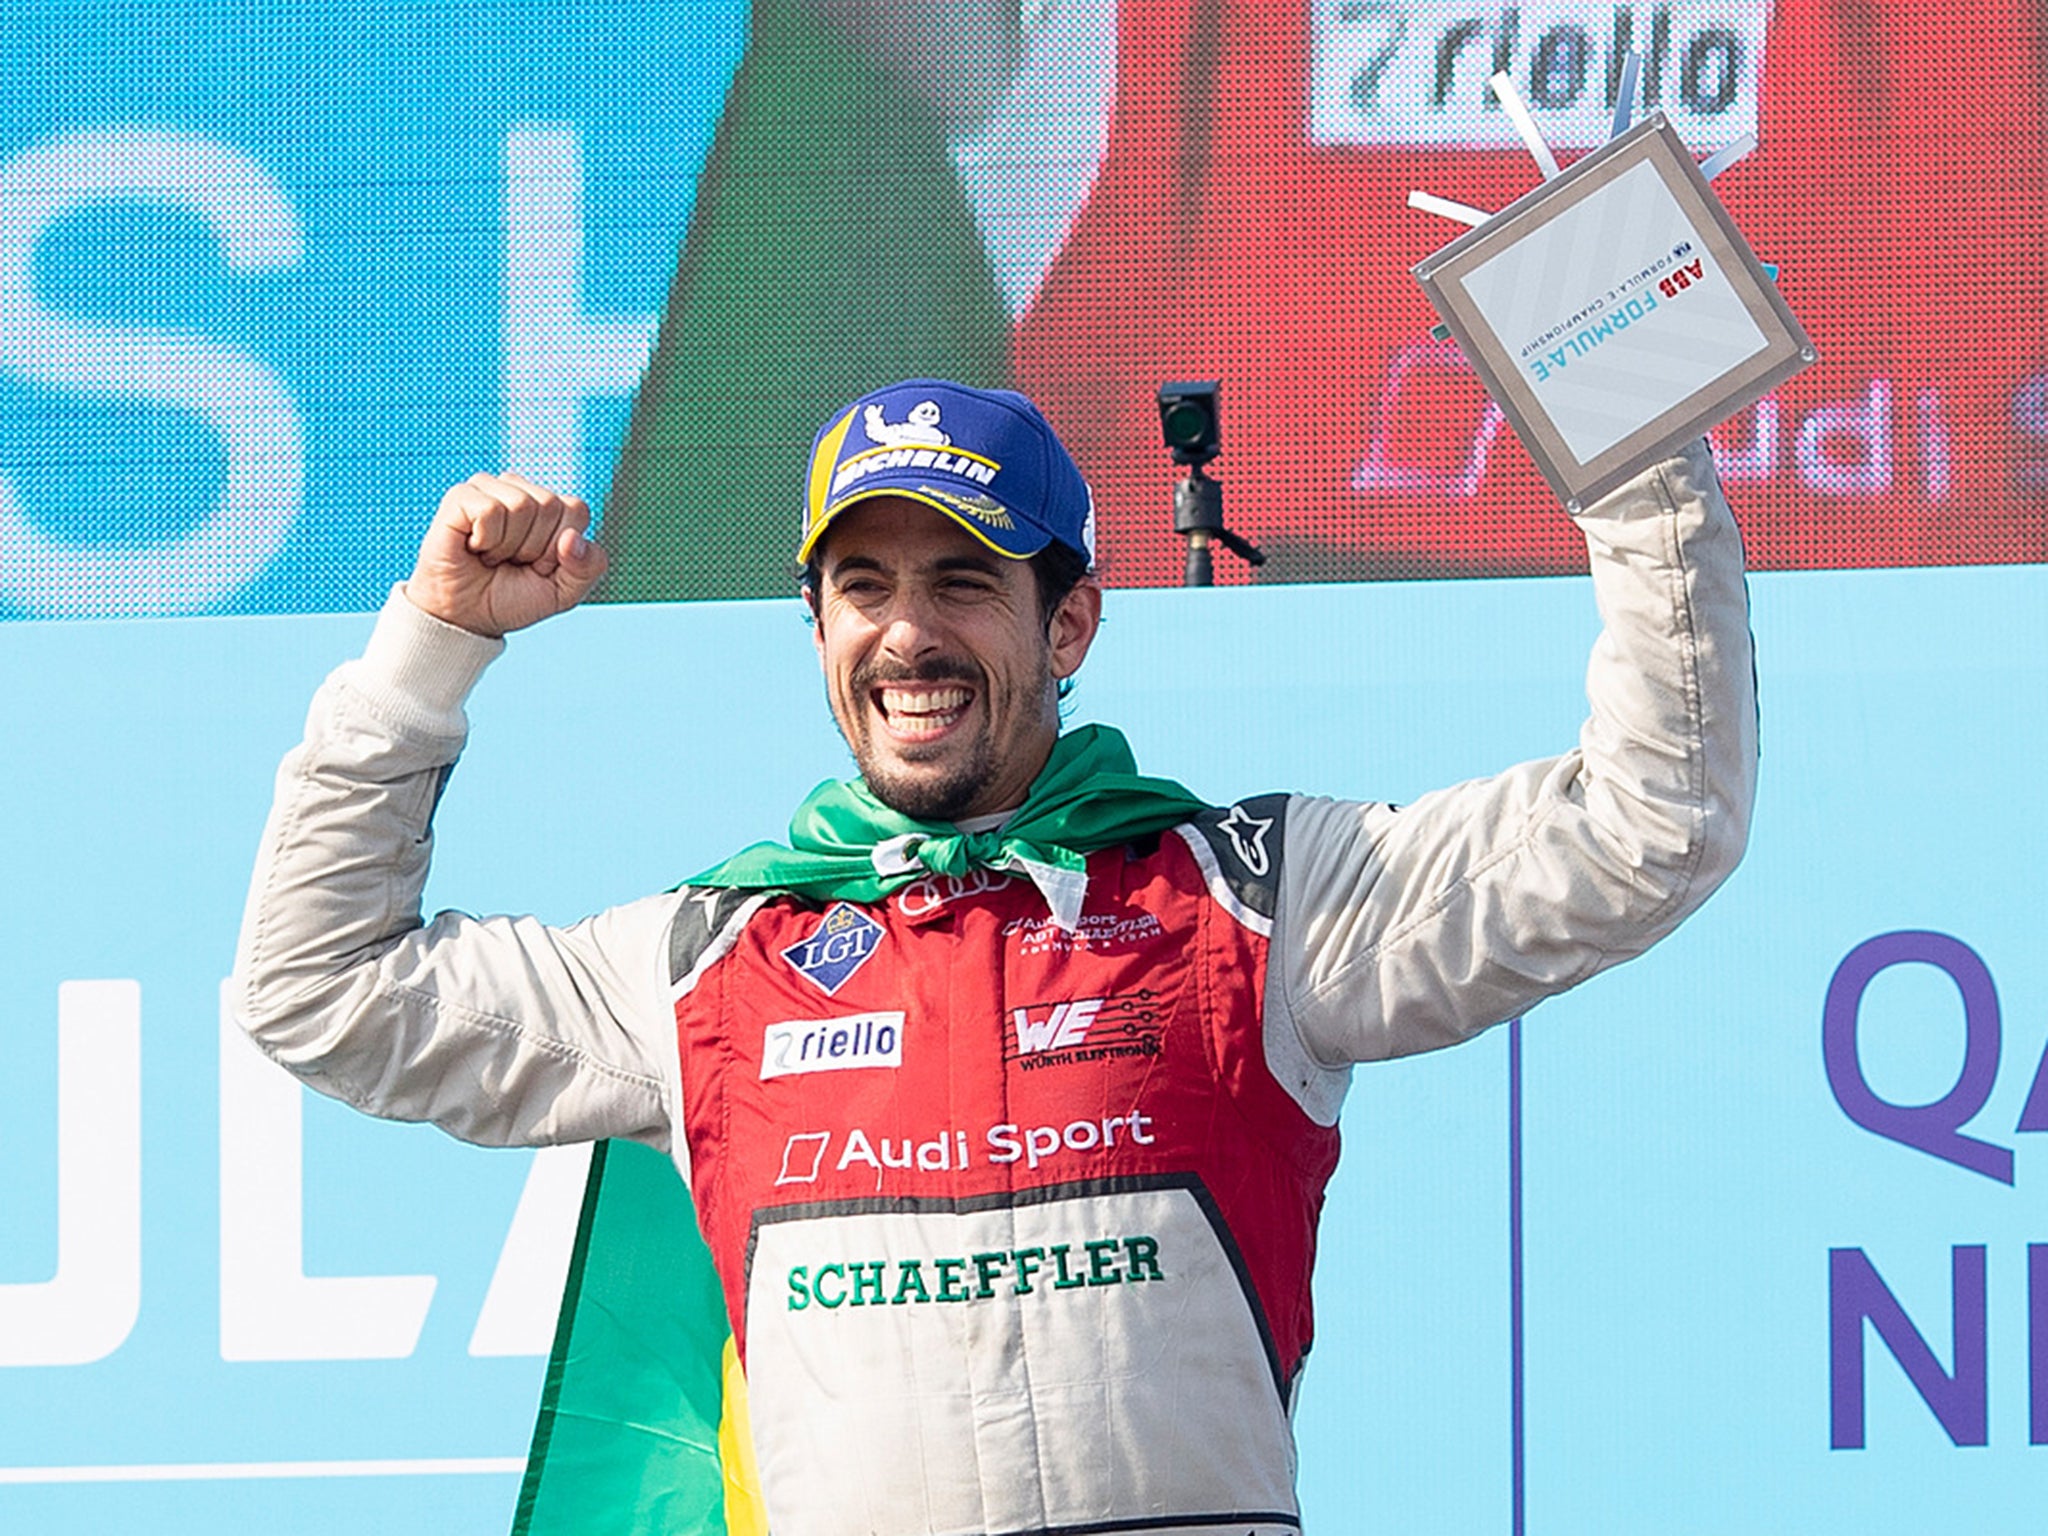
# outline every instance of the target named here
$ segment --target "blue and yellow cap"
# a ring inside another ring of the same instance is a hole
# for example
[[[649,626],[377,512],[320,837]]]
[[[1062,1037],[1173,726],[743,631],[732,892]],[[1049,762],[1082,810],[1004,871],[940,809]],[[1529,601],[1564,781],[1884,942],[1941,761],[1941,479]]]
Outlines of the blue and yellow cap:
[[[920,379],[897,383],[862,397],[828,423],[813,444],[799,563],[809,561],[823,532],[841,512],[863,500],[888,494],[919,501],[945,514],[997,553],[1024,560],[1057,541],[1093,563],[1094,526],[1091,493],[1076,464],[1041,413],[1025,396],[1011,391],[978,389],[946,381]]]

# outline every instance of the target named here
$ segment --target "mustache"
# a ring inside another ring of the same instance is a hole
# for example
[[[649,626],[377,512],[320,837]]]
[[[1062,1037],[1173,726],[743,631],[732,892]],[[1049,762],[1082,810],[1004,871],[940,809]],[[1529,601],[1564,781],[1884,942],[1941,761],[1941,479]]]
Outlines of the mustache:
[[[945,657],[931,657],[913,664],[882,662],[869,662],[857,667],[851,678],[855,689],[864,691],[889,683],[933,683],[956,682],[979,688],[982,680],[980,670],[964,660]]]

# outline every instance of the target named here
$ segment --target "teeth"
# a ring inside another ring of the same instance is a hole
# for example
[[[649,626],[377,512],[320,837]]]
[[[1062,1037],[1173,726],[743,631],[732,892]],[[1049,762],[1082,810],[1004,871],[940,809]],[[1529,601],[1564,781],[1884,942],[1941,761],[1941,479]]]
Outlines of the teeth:
[[[916,688],[897,686],[885,686],[878,690],[878,701],[892,730],[902,737],[918,737],[938,734],[950,728],[960,717],[973,698],[972,690],[956,686]]]
[[[948,713],[964,708],[970,699],[969,691],[962,689],[951,688],[926,692],[912,692],[900,690],[885,690],[886,706],[890,714],[918,714],[922,715]]]

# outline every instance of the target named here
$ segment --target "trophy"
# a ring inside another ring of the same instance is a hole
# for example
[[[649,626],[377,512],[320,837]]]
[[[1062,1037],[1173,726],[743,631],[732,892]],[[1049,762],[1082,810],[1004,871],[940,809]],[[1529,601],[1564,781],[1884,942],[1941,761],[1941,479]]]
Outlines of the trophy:
[[[1610,140],[1566,169],[1560,168],[1508,76],[1496,75],[1492,87],[1545,175],[1539,186],[1494,215],[1418,191],[1409,204],[1474,227],[1412,269],[1426,296],[1479,375],[1558,497],[1574,513],[1758,399],[1817,359],[1813,345],[1708,184],[1710,178],[1756,145],[1748,135],[1699,165],[1660,113],[1629,124],[1638,60],[1626,67]]]

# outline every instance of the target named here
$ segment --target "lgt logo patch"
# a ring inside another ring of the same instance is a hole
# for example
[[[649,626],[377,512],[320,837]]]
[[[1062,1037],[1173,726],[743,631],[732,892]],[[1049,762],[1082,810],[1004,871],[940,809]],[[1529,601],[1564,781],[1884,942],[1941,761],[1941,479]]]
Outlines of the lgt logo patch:
[[[829,995],[835,993],[874,953],[884,930],[879,923],[855,906],[840,901],[826,910],[818,926],[806,938],[782,952],[784,959]]]

